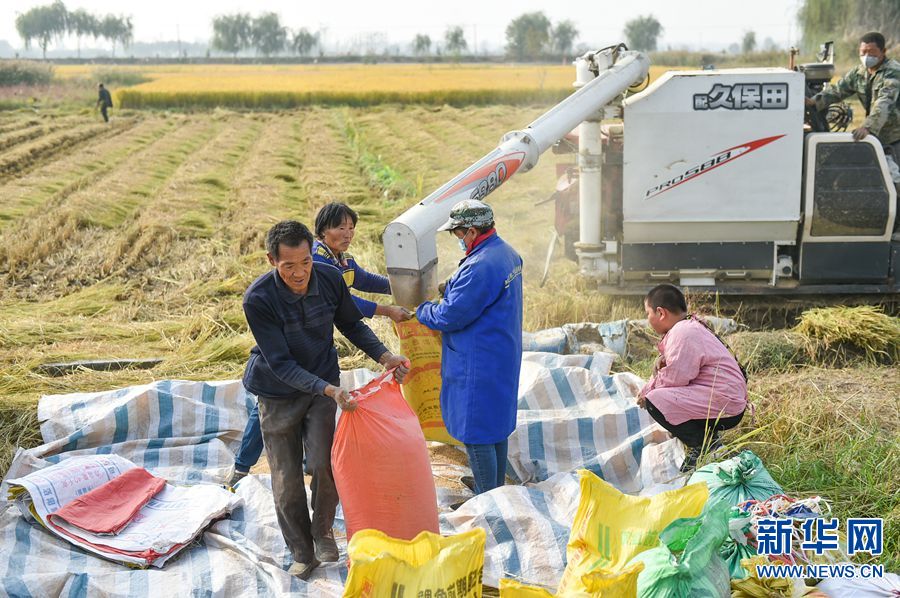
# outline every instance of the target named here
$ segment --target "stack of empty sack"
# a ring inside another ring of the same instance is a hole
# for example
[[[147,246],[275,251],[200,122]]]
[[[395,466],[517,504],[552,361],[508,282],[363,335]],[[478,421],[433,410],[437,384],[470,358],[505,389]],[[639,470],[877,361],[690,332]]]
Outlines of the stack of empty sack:
[[[9,481],[9,495],[25,518],[39,524],[51,533],[68,542],[98,556],[138,568],[151,566],[160,567],[201,535],[212,522],[223,517],[242,504],[242,500],[222,487],[210,484],[175,487],[118,455],[92,455],[68,458],[55,465]]]

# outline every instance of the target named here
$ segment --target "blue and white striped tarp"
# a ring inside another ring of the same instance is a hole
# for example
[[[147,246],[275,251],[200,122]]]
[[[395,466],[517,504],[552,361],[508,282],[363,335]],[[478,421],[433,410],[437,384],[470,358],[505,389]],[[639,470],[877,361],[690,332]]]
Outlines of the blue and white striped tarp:
[[[249,477],[236,488],[246,503],[229,518],[216,523],[203,535],[203,542],[183,552],[161,569],[135,570],[91,556],[24,520],[16,507],[8,502],[0,515],[0,596],[173,596],[196,595],[251,596],[260,595],[341,596],[347,572],[344,563],[323,567],[309,584],[286,574],[291,561],[276,520],[268,476]],[[224,481],[255,399],[246,393],[239,381],[215,382],[163,381],[109,392],[48,396],[39,401],[38,415],[45,444],[17,454],[6,480],[75,455],[115,453],[173,482]]]
[[[470,499],[456,511],[441,516],[441,533],[446,534],[461,533],[480,526],[487,531],[484,571],[484,584],[499,588],[499,579],[514,578],[527,583],[556,588],[566,565],[565,553],[571,527],[580,498],[580,487],[576,474],[563,473],[537,484],[524,486],[508,485]]]
[[[608,375],[611,358],[604,354],[578,355],[526,354],[523,363],[519,425],[510,440],[510,468],[522,479],[542,481],[535,485],[502,487],[471,500],[455,512],[441,515],[441,531],[451,533],[483,525],[488,531],[484,583],[497,587],[500,577],[515,577],[531,583],[555,586],[565,567],[565,547],[578,499],[579,485],[570,472],[585,464],[625,491],[647,493],[666,489],[679,456],[677,444],[651,428],[645,416],[635,411],[624,387],[627,377]],[[342,561],[319,568],[307,584],[286,574],[291,561],[277,524],[268,476],[246,477],[236,489],[246,503],[229,518],[216,523],[202,536],[204,540],[158,570],[134,570],[89,555],[25,521],[10,502],[0,512],[0,596],[181,596],[186,595],[341,596],[347,573],[342,543]],[[237,381],[219,382],[163,381],[114,391],[43,397],[38,410],[45,445],[18,453],[6,480],[74,455],[114,453],[174,482],[222,482],[231,466],[253,399]],[[356,370],[343,375],[345,386],[358,388],[373,374]]]
[[[441,533],[448,534],[464,532],[476,527],[483,527],[487,532],[483,583],[499,588],[499,579],[512,578],[528,584],[556,588],[566,565],[566,548],[571,528],[580,499],[580,483],[576,473],[558,473],[537,484],[507,485],[470,499],[456,511],[440,515]],[[631,485],[642,485],[641,494],[651,494],[683,486],[684,478],[670,480],[670,463],[679,458],[677,440],[645,446],[641,469],[636,474],[640,480]]]
[[[517,425],[509,440],[509,473],[521,482],[540,482],[555,474],[587,468],[626,493],[638,493],[645,489],[641,470],[648,467],[655,470],[656,484],[678,477],[677,453],[672,461],[645,460],[658,452],[654,447],[669,440],[669,435],[636,405],[633,389],[643,383],[637,376],[627,373],[609,375],[610,359],[602,352],[593,356],[537,354],[539,358],[525,355],[520,380]],[[677,445],[670,448],[677,452]]]
[[[587,322],[566,324],[560,327],[550,328],[534,332],[523,332],[523,350],[528,351],[567,354],[575,354],[583,352],[589,347],[593,347],[596,351],[603,350],[625,357],[627,350],[627,338],[628,320],[618,320],[613,322],[595,323]]]
[[[564,355],[526,352],[523,357],[516,428],[509,440],[508,474],[527,484],[505,486],[472,498],[456,511],[441,515],[441,533],[460,533],[477,526],[487,530],[484,582],[496,588],[504,576],[535,585],[556,588],[565,567],[565,550],[580,495],[580,486],[575,471],[587,467],[626,493],[649,495],[683,486],[685,478],[678,470],[684,449],[635,404],[632,388],[643,381],[631,374],[609,374],[614,355],[605,352],[588,355]]]

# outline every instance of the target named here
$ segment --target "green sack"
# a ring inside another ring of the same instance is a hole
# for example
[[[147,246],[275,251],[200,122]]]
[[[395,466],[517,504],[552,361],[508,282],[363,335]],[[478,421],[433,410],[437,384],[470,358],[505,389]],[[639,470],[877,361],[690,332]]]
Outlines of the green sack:
[[[638,598],[730,598],[730,579],[728,567],[719,554],[720,548],[728,536],[728,507],[720,502],[707,509],[699,517],[676,519],[660,533],[660,545],[635,556],[628,565],[643,561],[645,567],[638,577]]]
[[[746,568],[742,565],[741,560],[756,557],[756,549],[748,543],[751,526],[751,517],[734,506],[730,511],[728,516],[729,536],[720,548],[719,553],[728,567],[732,580],[739,580],[747,578],[749,574]]]
[[[765,500],[776,494],[783,494],[782,488],[769,474],[758,457],[752,451],[746,450],[735,457],[718,463],[709,464],[698,469],[690,478],[689,484],[703,482],[708,485],[710,492],[709,503],[723,502],[730,507],[751,499]]]

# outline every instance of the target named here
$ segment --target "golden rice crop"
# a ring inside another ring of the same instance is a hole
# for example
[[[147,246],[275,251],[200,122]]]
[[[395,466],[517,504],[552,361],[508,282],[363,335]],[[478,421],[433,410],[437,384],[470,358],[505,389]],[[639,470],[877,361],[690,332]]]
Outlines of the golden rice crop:
[[[555,65],[451,64],[334,64],[312,65],[152,65],[127,67],[127,73],[147,78],[147,82],[114,91],[119,105],[125,108],[212,108],[217,106],[252,109],[273,108],[289,108],[313,104],[363,106],[384,103],[420,103],[436,105],[480,105],[498,103],[540,103],[555,102],[571,93],[575,70],[571,66]],[[60,77],[100,76],[98,72],[84,65],[61,66]],[[668,69],[662,66],[651,70],[652,79]]]

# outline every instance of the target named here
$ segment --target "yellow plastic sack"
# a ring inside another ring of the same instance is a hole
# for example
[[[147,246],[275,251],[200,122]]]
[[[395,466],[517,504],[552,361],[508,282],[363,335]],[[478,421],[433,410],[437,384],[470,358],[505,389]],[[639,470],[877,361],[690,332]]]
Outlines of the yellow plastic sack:
[[[645,568],[641,562],[627,567],[624,571],[618,572],[599,570],[583,575],[577,589],[570,589],[563,592],[561,585],[560,593],[555,595],[544,588],[526,585],[510,579],[501,579],[500,586],[500,598],[552,598],[556,596],[567,598],[635,598],[637,591],[637,584],[639,573]]]
[[[802,579],[774,578],[761,579],[756,574],[756,565],[772,564],[767,557],[762,555],[740,561],[741,565],[749,574],[748,578],[737,580],[731,579],[732,598],[799,598],[813,594],[814,588],[806,587]]]
[[[482,594],[482,581],[486,533],[481,527],[470,531],[447,537],[424,531],[410,541],[394,539],[377,530],[362,530],[354,535],[348,546],[350,568],[343,596],[357,598],[409,598],[428,597],[480,598]]]
[[[621,571],[614,572],[601,569],[582,575],[579,584],[581,591],[564,591],[562,581],[557,595],[562,596],[601,598],[634,598],[637,594],[637,586],[639,574],[644,568],[643,563],[638,563],[629,566]]]
[[[625,495],[590,471],[580,469],[581,496],[567,547],[567,564],[557,594],[566,596],[578,592],[592,592],[591,588],[600,588],[601,580],[614,579],[610,574],[632,575],[635,583],[641,568],[625,570],[625,565],[636,555],[659,544],[659,533],[675,519],[699,516],[709,496],[707,484],[695,484],[649,497]],[[603,597],[635,594],[603,593]],[[588,586],[592,572],[599,576]]]
[[[400,341],[401,353],[411,361],[411,368],[402,386],[402,390],[404,397],[419,419],[426,440],[459,445],[458,441],[452,438],[447,431],[442,416],[440,404],[441,378],[441,360],[442,346],[440,333],[425,327],[414,318],[405,322],[395,323],[395,330]]]
[[[499,587],[500,598],[554,598],[554,594],[543,588],[534,586],[530,586],[511,579],[500,579],[500,589]]]

